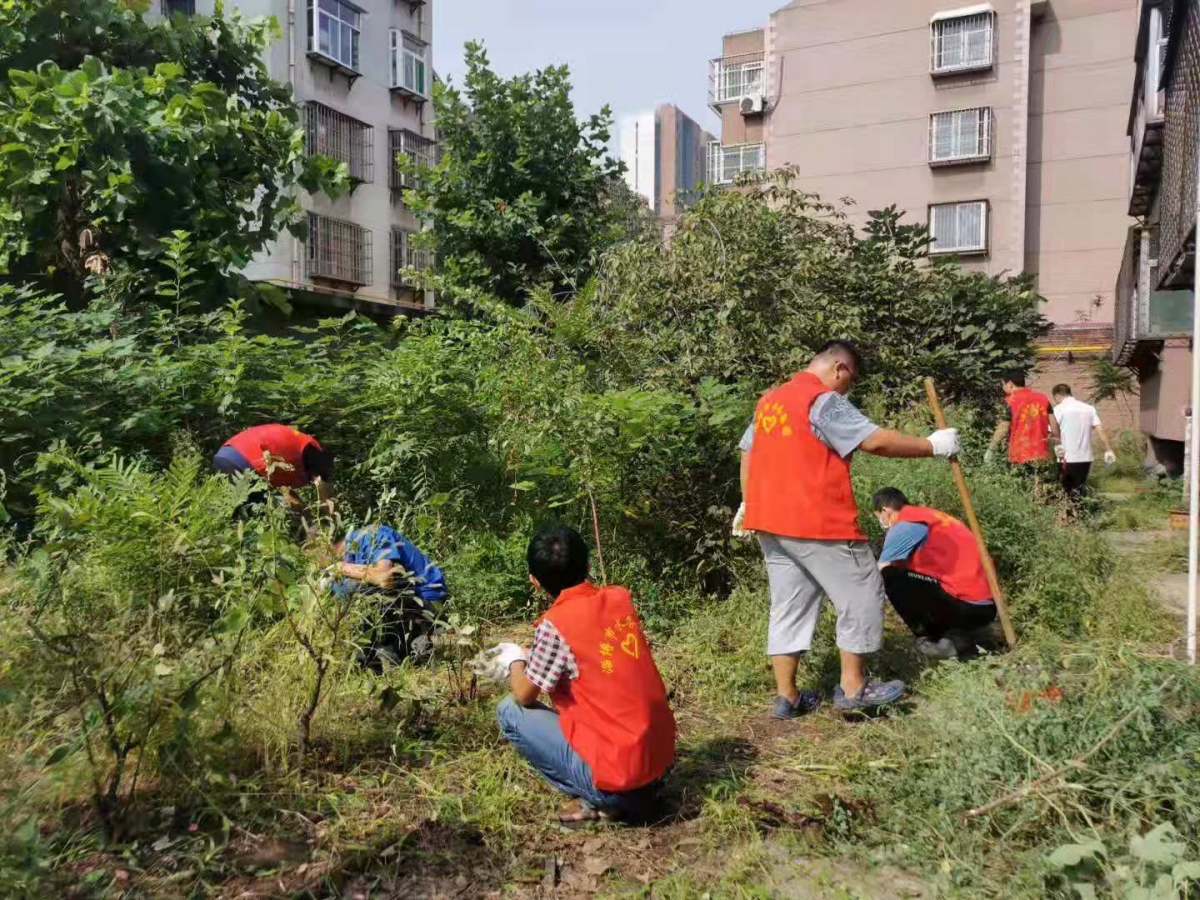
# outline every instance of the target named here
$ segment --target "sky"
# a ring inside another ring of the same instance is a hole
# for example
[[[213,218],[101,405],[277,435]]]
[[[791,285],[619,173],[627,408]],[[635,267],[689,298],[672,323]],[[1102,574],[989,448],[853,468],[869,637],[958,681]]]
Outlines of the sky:
[[[660,103],[674,103],[715,134],[719,121],[707,107],[708,75],[707,60],[719,56],[724,33],[765,26],[768,15],[788,0],[519,0],[435,0],[430,7],[433,11],[434,66],[439,75],[460,83],[463,72],[462,47],[466,40],[483,40],[494,68],[504,77],[563,63],[570,65],[576,111],[581,118],[610,104],[619,126],[621,116],[648,110]]]

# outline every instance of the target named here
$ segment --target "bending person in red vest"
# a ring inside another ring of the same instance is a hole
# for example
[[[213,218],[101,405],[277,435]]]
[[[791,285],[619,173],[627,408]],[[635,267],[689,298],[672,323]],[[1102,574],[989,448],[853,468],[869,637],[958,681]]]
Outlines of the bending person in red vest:
[[[588,549],[581,535],[567,527],[543,530],[532,539],[527,554],[531,582],[551,595],[553,603],[537,623],[533,644],[528,653],[516,644],[502,644],[491,651],[495,658],[490,677],[509,681],[513,693],[498,706],[499,727],[508,741],[553,786],[575,798],[558,815],[564,825],[604,818],[644,816],[655,799],[661,781],[674,760],[676,729],[666,692],[627,589],[615,586],[600,587],[588,581]],[[553,700],[553,711],[537,701],[543,691]]]
[[[314,483],[321,506],[327,510],[331,509],[331,480],[334,457],[315,438],[283,424],[273,423],[248,428],[229,439],[213,457],[213,468],[222,474],[235,475],[252,469],[266,479],[271,486],[281,489],[290,507],[302,511],[302,504],[291,489]]]
[[[886,533],[879,563],[889,601],[917,638],[918,649],[930,658],[948,659],[972,652],[978,643],[991,643],[990,627],[996,617],[996,608],[974,536],[964,523],[938,510],[909,504],[907,497],[893,486],[879,490],[872,499],[875,515]]]
[[[841,653],[841,680],[834,692],[834,706],[844,711],[868,709],[902,698],[906,688],[899,680],[882,683],[868,680],[864,669],[865,655],[881,649],[885,599],[883,581],[865,536],[860,530],[850,475],[851,459],[857,448],[883,457],[950,457],[960,450],[955,429],[934,432],[928,440],[877,427],[844,397],[862,371],[861,354],[849,341],[831,341],[821,348],[806,370],[763,396],[741,444],[743,506],[733,526],[756,532],[766,563],[771,596],[768,648],[778,693],[771,715],[791,719],[820,705],[817,692],[797,690],[798,659],[810,648],[824,593],[837,611],[837,645]]]
[[[998,424],[985,454],[985,462],[992,462],[995,447],[1007,434],[1008,438],[1008,459],[1011,464],[1022,467],[1034,475],[1040,466],[1051,458],[1051,436],[1057,442],[1059,438],[1058,422],[1053,415],[1050,399],[1045,395],[1027,387],[1025,373],[1021,370],[1013,370],[1001,376],[1008,416]]]

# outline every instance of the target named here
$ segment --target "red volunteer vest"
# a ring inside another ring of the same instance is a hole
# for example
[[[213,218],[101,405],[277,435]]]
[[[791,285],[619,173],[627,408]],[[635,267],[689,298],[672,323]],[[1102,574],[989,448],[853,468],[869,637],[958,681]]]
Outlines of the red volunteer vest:
[[[925,507],[909,505],[898,512],[898,521],[921,523],[929,528],[928,537],[908,561],[907,566],[914,572],[936,578],[945,592],[962,601],[976,603],[992,600],[992,594],[973,534],[965,524],[943,512]]]
[[[662,777],[674,761],[676,728],[665,688],[627,590],[618,586],[599,587],[589,582],[563,591],[542,618],[549,620],[570,647],[578,667],[578,678],[561,680],[551,695],[567,742],[590,765],[596,787],[604,791],[623,792],[642,787]]]
[[[850,458],[844,459],[816,438],[809,421],[810,408],[818,397],[831,391],[814,375],[803,371],[787,383],[766,393],[759,401],[755,416],[753,445],[750,451],[744,528],[801,539],[832,540],[866,540],[857,524],[858,514],[850,478]]]
[[[1028,388],[1019,388],[1007,396],[1006,402],[1011,412],[1011,421],[1008,452],[1010,463],[1022,463],[1050,459],[1049,430],[1050,401],[1045,395]]]
[[[281,459],[291,466],[291,470],[276,468],[268,482],[275,487],[300,487],[308,484],[313,479],[304,469],[302,457],[304,448],[311,445],[319,449],[321,445],[312,437],[283,424],[265,424],[247,429],[235,435],[225,443],[246,458],[256,471],[265,476],[267,468],[264,452]]]

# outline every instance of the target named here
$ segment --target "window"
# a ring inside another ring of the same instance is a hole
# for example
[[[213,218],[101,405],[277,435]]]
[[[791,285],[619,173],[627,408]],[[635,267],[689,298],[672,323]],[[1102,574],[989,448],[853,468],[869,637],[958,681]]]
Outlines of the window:
[[[993,61],[994,31],[995,13],[985,7],[979,7],[979,11],[952,13],[936,16],[931,23],[931,73],[936,74],[945,74],[991,68]]]
[[[930,163],[970,162],[989,159],[991,154],[991,111],[989,107],[933,113],[930,118]]]
[[[401,270],[408,269],[423,271],[432,267],[432,255],[431,251],[413,246],[411,240],[415,233],[397,228],[392,230],[391,274],[391,286],[398,290],[410,290],[420,287]]]
[[[390,185],[392,189],[397,191],[414,186],[414,176],[404,173],[397,159],[403,155],[419,168],[427,168],[437,164],[437,145],[435,141],[406,129],[389,130],[389,151],[391,162],[391,172]]]
[[[390,88],[421,98],[427,98],[429,94],[425,60],[426,46],[425,42],[407,32],[396,29],[390,29]]]
[[[933,242],[930,247],[930,254],[957,253],[982,253],[987,251],[987,219],[988,209],[986,200],[957,203],[934,205],[929,208],[929,229]]]
[[[310,100],[305,106],[306,130],[306,148],[309,155],[320,154],[327,155],[346,164],[351,178],[359,182],[371,182],[373,178],[373,127],[327,106]]]
[[[765,168],[765,146],[761,143],[724,146],[718,142],[710,142],[708,152],[708,182],[715,184],[727,184],[732,182],[741,174],[747,172],[762,172]]]
[[[372,279],[372,235],[370,231],[354,224],[311,213],[308,217],[309,232],[307,242],[307,273],[309,277],[335,280],[359,286],[371,285]]]
[[[334,61],[355,72],[359,71],[359,46],[362,12],[356,7],[338,0],[308,0],[309,26],[309,52],[318,54]]]
[[[715,59],[710,62],[710,103],[719,104],[738,101],[748,96],[765,96],[765,66],[763,52],[738,56]]]
[[[1149,32],[1144,83],[1147,110],[1151,116],[1160,117],[1164,115],[1165,92],[1160,89],[1164,73],[1169,36],[1166,30],[1161,7],[1154,7],[1150,13]]]
[[[195,0],[161,0],[160,7],[161,15],[168,18],[176,14],[181,14],[187,16],[191,16],[195,15]]]

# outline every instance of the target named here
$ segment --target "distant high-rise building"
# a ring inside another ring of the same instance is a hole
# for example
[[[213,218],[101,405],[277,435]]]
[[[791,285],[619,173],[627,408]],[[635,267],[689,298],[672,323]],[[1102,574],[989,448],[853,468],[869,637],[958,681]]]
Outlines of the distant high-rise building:
[[[686,203],[688,194],[705,183],[707,145],[715,139],[695,121],[674,105],[664,104],[651,111],[624,117],[620,125],[620,155],[627,168],[625,178],[631,189],[643,196],[658,217],[671,220],[681,212]]]
[[[253,280],[276,284],[311,302],[360,307],[377,314],[429,308],[434,296],[401,277],[401,268],[420,269],[428,266],[428,254],[410,243],[421,227],[402,199],[411,178],[394,162],[401,152],[420,165],[433,165],[437,151],[430,98],[433,78],[431,43],[432,6],[429,0],[314,0],[232,0],[246,16],[272,15],[281,23],[283,35],[264,54],[271,77],[289,84],[300,107],[308,154],[327,154],[346,165],[354,188],[336,200],[296,190],[307,215],[308,237],[304,242],[285,233],[252,260],[244,273]],[[162,16],[212,14],[216,0],[160,0],[155,11]]]

